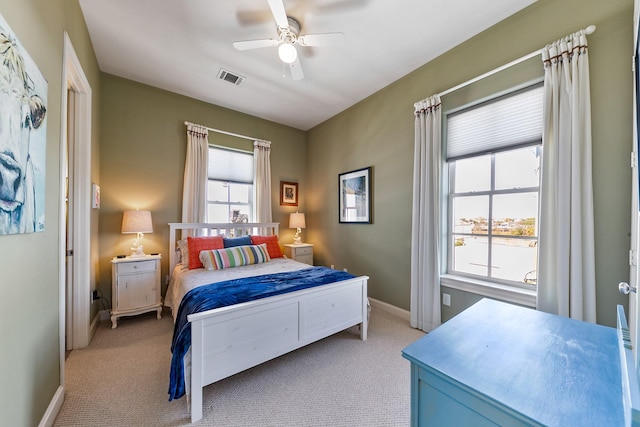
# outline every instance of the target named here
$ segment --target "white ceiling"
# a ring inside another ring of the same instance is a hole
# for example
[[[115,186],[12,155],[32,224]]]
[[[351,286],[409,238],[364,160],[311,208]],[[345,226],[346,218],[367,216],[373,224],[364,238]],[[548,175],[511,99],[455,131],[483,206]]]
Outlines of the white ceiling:
[[[231,46],[233,41],[279,37],[267,0],[81,0],[81,5],[101,71],[303,130],[307,130],[353,105],[452,48],[534,2],[528,0],[284,0],[285,11],[301,23],[301,34],[343,32],[345,41],[342,46],[298,47],[304,80],[295,81],[279,59],[275,47],[238,51]],[[239,86],[217,79],[221,67],[247,79]]]

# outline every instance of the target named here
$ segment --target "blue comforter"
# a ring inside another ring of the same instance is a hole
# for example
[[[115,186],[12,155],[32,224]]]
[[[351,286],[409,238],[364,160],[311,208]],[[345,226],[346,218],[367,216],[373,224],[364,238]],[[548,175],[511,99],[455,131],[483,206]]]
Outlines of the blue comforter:
[[[184,364],[184,358],[191,344],[191,328],[186,316],[191,314],[240,303],[345,280],[356,277],[346,272],[338,271],[323,267],[314,267],[296,271],[258,276],[231,280],[198,287],[191,290],[184,297],[180,305],[176,319],[171,349],[172,353],[169,394],[169,401],[182,397],[185,393]]]

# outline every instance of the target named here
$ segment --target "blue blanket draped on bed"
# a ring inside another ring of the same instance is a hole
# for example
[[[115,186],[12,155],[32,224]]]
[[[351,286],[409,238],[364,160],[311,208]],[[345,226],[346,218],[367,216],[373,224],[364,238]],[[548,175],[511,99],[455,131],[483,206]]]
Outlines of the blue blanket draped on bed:
[[[171,365],[169,395],[169,401],[182,397],[185,393],[184,364],[183,360],[191,344],[191,328],[186,316],[191,314],[231,305],[336,282],[356,277],[346,272],[333,270],[326,267],[313,267],[296,271],[229,280],[202,286],[193,289],[185,295],[180,305],[176,319],[171,349],[173,354]]]

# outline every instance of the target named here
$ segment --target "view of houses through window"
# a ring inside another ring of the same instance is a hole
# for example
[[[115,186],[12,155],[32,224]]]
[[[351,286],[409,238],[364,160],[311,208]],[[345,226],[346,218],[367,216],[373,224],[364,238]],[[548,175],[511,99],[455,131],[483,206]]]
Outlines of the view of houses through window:
[[[450,163],[450,180],[451,242],[451,256],[450,269],[456,272],[493,279],[528,284],[536,284],[537,256],[537,245],[540,145],[528,147],[454,161]]]

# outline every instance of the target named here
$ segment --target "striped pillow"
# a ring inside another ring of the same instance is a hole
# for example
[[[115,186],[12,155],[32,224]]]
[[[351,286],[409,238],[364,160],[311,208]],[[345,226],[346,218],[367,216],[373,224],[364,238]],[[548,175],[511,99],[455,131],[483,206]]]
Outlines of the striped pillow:
[[[270,259],[266,244],[238,246],[222,249],[218,249],[201,251],[199,257],[206,270],[218,270],[246,265],[263,263],[269,261]]]

